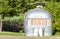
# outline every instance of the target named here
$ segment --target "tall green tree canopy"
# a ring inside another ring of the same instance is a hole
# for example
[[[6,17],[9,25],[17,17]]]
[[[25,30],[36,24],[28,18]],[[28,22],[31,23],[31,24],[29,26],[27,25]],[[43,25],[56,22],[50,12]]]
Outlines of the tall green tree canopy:
[[[31,9],[35,8],[38,4],[36,3],[45,2],[48,2],[46,3],[45,3],[44,8],[44,9],[49,11],[52,17],[53,22],[53,26],[56,27],[56,26],[60,26],[60,22],[59,24],[60,20],[60,0],[0,0],[0,16],[1,14],[3,19],[5,16],[9,16],[20,15],[18,14],[23,13],[30,9]],[[59,29],[60,31],[59,27],[56,29]]]

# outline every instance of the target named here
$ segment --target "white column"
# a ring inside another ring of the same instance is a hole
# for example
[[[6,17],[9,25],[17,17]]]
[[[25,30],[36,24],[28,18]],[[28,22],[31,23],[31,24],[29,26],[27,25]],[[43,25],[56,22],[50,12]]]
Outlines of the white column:
[[[39,28],[35,27],[34,32],[34,36],[38,36],[38,29]]]
[[[52,34],[52,32],[51,27],[47,26],[46,26],[44,30],[44,36],[51,36]]]
[[[38,33],[39,31],[39,36],[43,36],[43,30],[40,26]]]

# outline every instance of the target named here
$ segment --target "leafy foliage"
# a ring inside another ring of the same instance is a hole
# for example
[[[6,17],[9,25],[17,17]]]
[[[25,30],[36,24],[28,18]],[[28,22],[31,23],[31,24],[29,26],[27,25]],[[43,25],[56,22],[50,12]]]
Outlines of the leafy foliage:
[[[59,24],[60,20],[59,21],[60,17],[59,14],[60,16],[59,12],[60,14],[59,9],[60,11],[60,2],[50,2],[45,4],[45,8],[44,9],[48,10],[50,13],[52,17],[52,21],[53,25],[52,24],[53,28],[53,32],[60,31],[60,22]],[[53,4],[52,5],[52,3],[53,3]]]
[[[23,21],[23,17],[24,17],[24,15],[20,15],[21,13],[25,13],[27,10],[35,8],[37,5],[40,5],[36,3],[46,2],[43,9],[48,10],[50,13],[52,17],[52,23],[54,24],[52,26],[53,26],[53,32],[56,31],[56,30],[59,31],[60,30],[60,0],[0,0],[0,13],[2,16],[12,16],[12,17],[6,17],[4,18],[5,21],[9,21],[10,20],[10,22],[17,21],[17,22],[22,20]],[[16,15],[19,15],[19,16],[16,16]],[[15,15],[15,16],[14,15]]]
[[[3,31],[8,31],[15,32],[19,32],[23,31],[23,26],[24,14],[22,14],[19,16],[7,17],[4,18],[4,24],[2,28]]]

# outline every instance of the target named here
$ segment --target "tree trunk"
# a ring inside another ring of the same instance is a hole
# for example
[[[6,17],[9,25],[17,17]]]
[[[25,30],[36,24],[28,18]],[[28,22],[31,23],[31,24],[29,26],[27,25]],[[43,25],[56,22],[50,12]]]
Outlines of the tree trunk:
[[[2,16],[2,19],[0,23],[0,32],[2,32],[2,26],[4,26],[4,16]]]
[[[0,33],[2,30],[2,19],[0,22]]]

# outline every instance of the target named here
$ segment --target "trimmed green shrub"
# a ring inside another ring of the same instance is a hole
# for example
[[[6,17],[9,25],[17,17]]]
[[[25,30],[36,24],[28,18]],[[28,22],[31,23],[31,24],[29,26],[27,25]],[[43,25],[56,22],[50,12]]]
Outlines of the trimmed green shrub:
[[[20,14],[19,16],[7,17],[4,18],[4,20],[3,31],[10,31],[15,32],[19,32],[23,31],[23,26],[24,18],[24,14]]]

